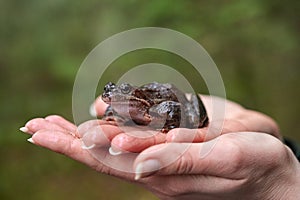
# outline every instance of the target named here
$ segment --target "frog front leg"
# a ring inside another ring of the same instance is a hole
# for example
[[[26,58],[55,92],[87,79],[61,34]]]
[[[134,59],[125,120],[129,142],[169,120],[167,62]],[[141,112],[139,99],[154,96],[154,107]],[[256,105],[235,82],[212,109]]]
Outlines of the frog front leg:
[[[149,109],[149,113],[152,119],[150,125],[150,126],[161,130],[161,132],[166,133],[170,130],[174,128],[180,127],[181,119],[181,105],[179,102],[171,101],[165,101],[161,103],[153,106]]]
[[[104,114],[102,118],[103,120],[110,121],[120,122],[124,123],[125,119],[119,115],[118,114],[112,107],[110,104],[106,109]]]

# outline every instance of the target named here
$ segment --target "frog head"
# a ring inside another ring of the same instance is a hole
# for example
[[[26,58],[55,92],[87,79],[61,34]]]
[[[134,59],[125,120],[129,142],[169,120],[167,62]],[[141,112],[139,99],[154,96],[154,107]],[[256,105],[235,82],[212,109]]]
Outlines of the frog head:
[[[131,119],[135,122],[139,124],[148,124],[151,120],[148,111],[151,106],[151,104],[147,101],[147,97],[144,92],[137,87],[133,86],[128,83],[121,83],[119,86],[109,81],[104,87],[104,91],[102,95],[102,99],[105,103],[109,104],[114,111],[120,116]]]

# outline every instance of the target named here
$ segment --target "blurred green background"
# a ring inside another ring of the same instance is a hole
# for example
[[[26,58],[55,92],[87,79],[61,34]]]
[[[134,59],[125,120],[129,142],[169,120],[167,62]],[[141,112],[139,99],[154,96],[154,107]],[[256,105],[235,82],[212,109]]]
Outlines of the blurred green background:
[[[35,0],[20,1],[14,0],[0,1],[0,88],[1,94],[0,103],[1,107],[0,146],[0,199],[28,199],[32,200],[63,199],[79,200],[84,199],[156,199],[152,194],[140,188],[108,176],[99,174],[82,165],[63,156],[35,146],[25,141],[29,137],[17,130],[29,119],[55,113],[72,120],[72,89],[77,70],[88,53],[100,42],[112,35],[125,30],[138,27],[153,26],[170,28],[181,32],[198,41],[210,54],[219,68],[225,83],[228,98],[238,102],[246,107],[266,113],[275,119],[280,126],[283,135],[300,141],[300,128],[298,118],[300,109],[299,100],[300,71],[299,20],[300,0],[281,1],[277,0],[213,0],[209,1],[199,0],[176,0],[172,1],[160,0],[145,1],[131,0],[125,1],[95,0],[85,1],[47,0],[43,1]],[[180,63],[184,68],[186,63],[177,62],[174,55],[165,55],[158,58],[162,52],[135,52],[126,59],[119,58],[118,64],[128,68],[147,62],[162,62],[171,66]],[[108,72],[104,81],[116,79],[118,77]]]

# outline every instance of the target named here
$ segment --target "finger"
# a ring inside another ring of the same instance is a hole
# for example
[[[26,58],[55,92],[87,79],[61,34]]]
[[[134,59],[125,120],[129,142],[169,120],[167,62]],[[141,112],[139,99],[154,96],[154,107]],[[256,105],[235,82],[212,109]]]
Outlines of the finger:
[[[222,119],[226,119],[230,122],[231,121],[235,121],[232,123],[228,123],[224,123],[224,128],[232,131],[226,131],[221,133],[233,132],[244,131],[251,131],[268,133],[282,140],[278,126],[274,120],[267,116],[259,112],[254,111],[245,109],[240,105],[234,102],[217,97],[213,96],[209,96],[201,95],[201,99],[202,99],[205,106],[210,119],[214,120],[212,121],[221,120],[217,118],[213,119],[211,116],[213,109],[213,105],[221,105],[226,106],[226,111],[224,116],[220,115]]]
[[[102,124],[103,124],[102,120],[91,120],[87,121],[83,123],[78,126],[77,131],[80,137],[83,137],[86,132],[90,129],[96,126],[98,126]]]
[[[110,146],[110,143],[111,141],[114,137],[122,132],[123,131],[116,126],[108,125],[97,125],[99,126],[94,126],[86,130],[87,131],[83,134],[81,134],[82,136],[83,148],[86,149],[99,148],[106,147]]]
[[[40,130],[33,134],[32,138],[31,138],[34,144],[44,147],[58,153],[66,155],[76,160],[84,163],[87,164],[95,165],[96,164],[95,159],[91,157],[91,156],[88,152],[83,150],[81,147],[81,141],[77,138],[75,138],[68,134],[62,131],[48,130],[43,129],[45,130]]]
[[[97,120],[90,120],[88,121],[87,121],[83,123],[78,126],[77,131],[80,137],[83,137],[88,131],[88,130],[97,126],[105,125],[116,126],[116,123],[113,121]]]
[[[132,130],[132,131],[128,130],[131,127],[127,127],[127,130],[123,130],[126,133],[121,133],[115,136],[111,142],[112,148],[113,153],[118,154],[122,153],[123,152],[140,152],[145,149],[151,146],[162,143],[166,141],[166,135],[162,133],[159,131],[141,130],[137,129]]]
[[[280,139],[282,139],[282,137],[280,133],[279,128],[277,124],[273,119],[268,116],[258,112],[250,110],[246,110],[247,114],[246,117],[242,118],[240,121],[246,126],[249,131],[253,131],[260,132],[268,133]]]
[[[214,139],[222,134],[234,132],[250,131],[243,123],[237,120],[232,119],[230,120],[221,120],[210,122],[209,126],[207,127],[202,128],[198,129],[174,129],[168,132],[167,135],[167,142],[202,142]]]
[[[108,107],[108,103],[107,105],[102,99],[100,95],[91,106],[90,109],[90,114],[95,117],[98,116],[103,116],[105,112],[107,107]]]
[[[27,122],[25,126],[26,130],[25,132],[29,134],[33,134],[38,131],[40,130],[44,130],[61,131],[63,132],[67,130],[64,128],[54,123],[48,121],[42,118],[36,118]]]
[[[205,138],[207,132],[207,128],[197,129],[178,128],[177,128],[169,131],[166,136],[166,142],[179,142],[183,143],[183,142],[187,143],[190,142],[202,142],[206,139]]]
[[[238,104],[234,102],[217,96],[209,95],[200,95],[202,101],[206,108],[209,119],[212,119],[213,111],[215,106],[217,106],[226,107],[224,115],[216,115],[214,121],[217,120],[219,120],[219,117],[221,117],[221,119],[226,118],[235,118],[242,113],[243,113],[247,110],[245,108]]]
[[[31,139],[32,143],[58,153],[63,154],[73,159],[83,163],[96,170],[100,172],[116,176],[122,178],[126,180],[133,180],[134,176],[132,167],[135,156],[129,155],[125,155],[117,157],[109,155],[107,148],[99,148],[92,151],[89,151],[81,148],[81,140],[63,132],[47,130],[40,130],[33,135]]]
[[[209,126],[207,127],[195,129],[186,129],[182,128],[178,129],[174,129],[168,132],[167,135],[167,142],[181,142],[179,143],[188,142],[202,142],[214,139],[215,138],[226,132],[227,128],[225,127],[226,125],[225,120],[220,120],[218,121],[210,122]]]
[[[77,131],[77,127],[74,124],[60,116],[56,115],[50,115],[45,118],[45,120],[53,123],[58,125],[71,132],[75,132],[74,133]]]

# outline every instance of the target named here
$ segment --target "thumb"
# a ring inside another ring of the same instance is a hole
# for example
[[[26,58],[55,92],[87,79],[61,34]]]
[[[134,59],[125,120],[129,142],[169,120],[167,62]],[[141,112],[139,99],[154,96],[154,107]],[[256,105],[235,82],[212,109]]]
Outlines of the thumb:
[[[193,174],[213,176],[231,179],[241,179],[245,177],[253,167],[253,163],[266,163],[262,161],[271,160],[276,152],[273,145],[281,141],[278,141],[273,137],[266,134],[247,132],[241,133],[231,133],[223,135],[209,141],[201,143],[165,143],[151,147],[139,154],[134,163],[134,167],[137,179],[149,176],[154,174],[163,175],[170,175]]]
[[[154,174],[165,175],[195,174],[218,176],[229,178],[240,178],[235,176],[233,172],[237,171],[233,162],[238,163],[240,151],[239,146],[232,142],[222,139],[222,136],[204,143],[167,143],[154,146],[143,151],[135,160],[134,167],[137,179],[149,176]]]

